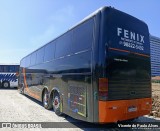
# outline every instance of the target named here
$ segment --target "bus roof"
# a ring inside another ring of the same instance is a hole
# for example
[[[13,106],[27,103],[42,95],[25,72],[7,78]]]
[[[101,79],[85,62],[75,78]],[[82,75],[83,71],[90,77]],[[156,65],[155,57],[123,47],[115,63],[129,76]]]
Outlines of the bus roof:
[[[104,12],[102,11],[108,8],[116,10],[114,7],[108,6],[104,6],[102,7],[101,7],[92,13],[87,16],[79,22],[77,23],[66,31],[54,38],[52,40],[41,46],[35,50],[31,52],[27,55],[23,57],[20,61],[21,61],[28,56],[34,52],[35,52],[48,44],[57,39],[61,36],[68,32],[69,31],[73,29],[87,20],[93,17],[99,12]],[[128,14],[126,15],[128,15],[132,17],[134,16],[132,16]],[[134,18],[138,19],[136,17],[134,17]],[[127,13],[123,12],[124,13],[126,14]],[[141,21],[143,22],[142,19]]]
[[[50,41],[38,48],[27,55],[20,60],[22,60],[34,52],[38,50],[51,42],[55,40],[67,32],[71,30],[77,26],[81,24],[87,20],[91,18],[97,14],[99,12],[106,8],[113,8],[110,6],[106,7],[108,6],[103,6],[105,7],[101,7],[89,15],[87,16],[79,22],[74,25],[66,31],[54,38]]]
[[[21,64],[15,63],[0,63],[0,65],[19,65]]]

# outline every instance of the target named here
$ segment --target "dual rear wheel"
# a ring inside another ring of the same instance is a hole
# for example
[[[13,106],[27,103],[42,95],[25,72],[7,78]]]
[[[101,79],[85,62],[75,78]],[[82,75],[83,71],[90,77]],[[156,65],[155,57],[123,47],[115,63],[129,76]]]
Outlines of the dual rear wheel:
[[[53,109],[57,116],[58,114],[58,116],[62,115],[61,108],[61,102],[59,93],[56,91],[53,93],[53,96],[52,94],[50,98],[49,95],[49,94],[47,90],[45,90],[43,94],[43,105],[45,109],[49,109],[53,108]]]

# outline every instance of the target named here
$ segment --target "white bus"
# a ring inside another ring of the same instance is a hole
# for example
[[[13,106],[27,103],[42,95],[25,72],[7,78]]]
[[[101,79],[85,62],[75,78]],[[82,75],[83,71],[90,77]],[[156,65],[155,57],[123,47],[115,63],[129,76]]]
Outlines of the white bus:
[[[4,64],[0,63],[0,87],[8,88],[13,87],[17,87],[18,85],[18,79],[17,75],[18,77],[19,68],[19,64]]]

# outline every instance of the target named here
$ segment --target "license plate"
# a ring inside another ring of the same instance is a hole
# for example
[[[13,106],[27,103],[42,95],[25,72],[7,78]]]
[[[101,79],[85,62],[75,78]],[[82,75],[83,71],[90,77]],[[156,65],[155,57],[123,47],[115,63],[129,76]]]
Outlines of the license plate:
[[[137,111],[137,107],[132,107],[134,106],[128,108],[128,112],[136,112]]]

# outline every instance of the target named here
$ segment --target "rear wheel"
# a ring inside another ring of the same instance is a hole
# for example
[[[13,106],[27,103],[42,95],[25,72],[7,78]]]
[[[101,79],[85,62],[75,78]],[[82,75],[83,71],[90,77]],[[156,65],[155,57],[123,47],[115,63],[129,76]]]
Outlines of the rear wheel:
[[[53,110],[55,111],[56,115],[60,116],[64,113],[61,112],[61,103],[60,96],[58,92],[55,92],[53,98]]]
[[[43,94],[43,105],[45,109],[51,109],[52,107],[52,101],[49,96],[49,94],[47,90],[45,90]]]
[[[2,84],[3,87],[5,88],[9,88],[10,86],[9,82],[8,81],[4,81]]]
[[[18,87],[19,93],[24,95],[24,84],[22,84]]]

